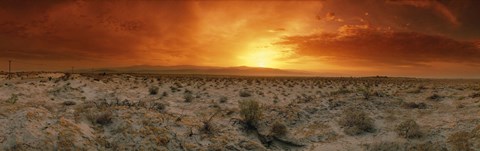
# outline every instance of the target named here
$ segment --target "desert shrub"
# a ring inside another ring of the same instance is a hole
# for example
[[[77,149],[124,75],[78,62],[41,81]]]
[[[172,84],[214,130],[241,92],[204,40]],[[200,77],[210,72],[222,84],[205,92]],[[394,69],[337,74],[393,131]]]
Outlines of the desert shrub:
[[[157,110],[155,111],[161,112],[165,110],[166,106],[165,104],[156,102],[152,105],[152,109]]]
[[[302,97],[298,97],[300,96],[296,97],[301,101],[299,102],[305,103],[310,102],[314,100],[314,97],[313,96],[309,96],[305,94],[302,94]]]
[[[341,95],[345,94],[352,93],[352,91],[345,88],[341,88],[336,91],[330,93],[330,95]]]
[[[240,112],[241,117],[243,118],[243,122],[245,123],[248,128],[252,128],[255,129],[257,124],[261,117],[262,112],[260,104],[257,101],[253,100],[244,100],[246,101],[239,102]]]
[[[59,78],[62,79],[64,81],[66,81],[70,79],[71,75],[71,73],[66,73],[61,77]]]
[[[213,134],[217,128],[217,126],[213,124],[213,122],[212,121],[215,116],[219,113],[221,112],[217,112],[215,113],[207,119],[206,118],[203,122],[203,125],[200,130],[207,134]]]
[[[159,87],[155,86],[153,86],[149,88],[149,94],[152,95],[157,95],[159,90]]]
[[[456,108],[460,109],[465,107],[465,105],[461,103],[458,103],[456,106]]]
[[[408,93],[416,93],[417,94],[422,92],[422,90],[429,89],[424,86],[421,85],[416,88],[412,90],[408,91]]]
[[[10,98],[5,101],[8,103],[15,104],[18,100],[18,95],[16,94],[12,94]]]
[[[76,105],[76,102],[72,101],[65,101],[64,100],[63,105],[67,106]]]
[[[363,89],[359,89],[359,91],[361,95],[363,98],[363,99],[368,100],[374,95],[374,93],[371,89],[367,88]]]
[[[180,91],[180,89],[176,87],[170,86],[171,92],[174,93],[178,91]]]
[[[409,146],[408,150],[415,151],[448,151],[444,142],[436,142],[426,141],[428,142],[413,145]]]
[[[187,102],[192,102],[193,98],[194,98],[192,94],[190,93],[185,93],[184,96],[184,101]]]
[[[203,125],[200,130],[202,132],[206,134],[212,134],[216,131],[217,127],[218,126],[214,125],[211,121],[203,121]]]
[[[228,98],[224,96],[222,96],[221,98],[220,96],[219,102],[222,103],[226,103],[228,100]]]
[[[480,97],[480,93],[478,92],[474,93],[470,95],[471,98],[475,98]]]
[[[110,112],[104,112],[102,113],[97,117],[96,122],[97,124],[106,125],[111,124],[112,122],[112,113]]]
[[[96,113],[91,113],[87,114],[87,119],[93,123],[91,124],[95,124],[106,125],[111,124],[112,122],[113,116],[112,118],[112,113],[108,111],[104,111],[106,112]]]
[[[356,135],[361,134],[365,132],[373,132],[374,128],[374,123],[373,119],[368,116],[365,112],[356,108],[348,108],[343,111],[343,117],[339,120],[339,124],[344,128],[344,132],[348,135]]]
[[[246,90],[243,90],[239,91],[240,98],[241,97],[250,97],[251,96],[251,92]]]
[[[416,108],[421,109],[426,109],[427,107],[427,105],[426,104],[422,102],[417,104],[418,103],[412,102],[405,102],[407,103],[403,103],[402,106],[403,108],[412,109]]]
[[[283,136],[287,134],[287,128],[284,124],[279,122],[276,122],[272,125],[271,132],[274,136]]]
[[[346,102],[337,100],[329,99],[327,103],[328,103],[328,106],[330,110],[335,109],[339,107],[343,106],[347,103]]]
[[[365,145],[367,151],[447,151],[447,149],[444,143],[442,142],[433,142],[429,141],[422,143],[404,143],[396,142],[384,141],[380,141],[382,142],[378,142]]]
[[[396,126],[395,130],[399,136],[406,138],[414,138],[421,137],[422,134],[421,133],[419,125],[414,120],[410,119],[405,121]]]
[[[421,89],[416,88],[418,89],[413,89],[406,92],[409,93],[415,93],[416,94],[421,93]]]
[[[453,150],[469,151],[473,150],[471,147],[472,145],[469,140],[470,136],[470,133],[464,131],[460,131],[452,134],[448,137],[448,143],[455,149]]]
[[[402,146],[405,144],[401,144],[397,142],[389,142],[381,141],[383,142],[379,142],[366,145],[366,150],[369,151],[397,151],[405,149]]]
[[[472,137],[479,138],[480,140],[480,124],[476,126],[477,127],[473,129],[471,135],[472,133]]]
[[[427,97],[428,100],[435,101],[440,101],[443,97],[437,94],[432,94],[431,96]]]
[[[58,136],[58,149],[61,150],[75,150],[74,137],[74,132],[70,130],[64,130],[59,132],[57,138]]]

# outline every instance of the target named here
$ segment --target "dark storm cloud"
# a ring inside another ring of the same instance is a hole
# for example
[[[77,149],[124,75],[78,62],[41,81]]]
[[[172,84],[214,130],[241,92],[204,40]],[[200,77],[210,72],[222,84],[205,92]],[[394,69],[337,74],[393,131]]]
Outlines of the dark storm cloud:
[[[362,62],[366,64],[393,65],[419,65],[431,62],[446,62],[457,63],[480,64],[480,50],[479,43],[474,41],[461,41],[438,35],[430,35],[414,32],[399,32],[381,28],[373,28],[369,26],[356,26],[350,25],[341,27],[338,32],[317,34],[305,36],[293,36],[287,37],[279,44],[296,46],[297,53],[301,55],[306,55],[320,57],[332,57],[336,60],[349,60],[346,62],[355,63]]]

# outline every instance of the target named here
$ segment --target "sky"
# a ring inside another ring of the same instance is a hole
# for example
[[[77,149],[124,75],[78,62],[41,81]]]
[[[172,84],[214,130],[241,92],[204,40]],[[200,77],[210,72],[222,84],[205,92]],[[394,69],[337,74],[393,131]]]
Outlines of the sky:
[[[480,78],[480,18],[480,1],[476,0],[372,0],[272,1],[268,0],[254,1],[221,0],[155,1],[85,1],[55,0],[33,1],[1,0],[0,5],[0,63],[0,70],[7,71],[8,61],[12,59],[14,70],[57,70],[74,68],[93,68],[141,65],[160,65],[164,66],[183,65],[212,66],[228,67],[233,66],[245,66],[302,70],[321,73],[335,73],[351,76],[384,75],[393,76],[428,77]]]

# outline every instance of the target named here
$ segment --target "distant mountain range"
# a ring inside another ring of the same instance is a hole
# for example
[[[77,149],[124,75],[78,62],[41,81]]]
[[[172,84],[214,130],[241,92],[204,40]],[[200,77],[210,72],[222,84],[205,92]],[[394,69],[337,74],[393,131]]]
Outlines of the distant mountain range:
[[[318,76],[318,73],[296,70],[288,70],[271,68],[249,67],[245,66],[229,67],[222,67],[200,66],[187,65],[169,66],[157,66],[141,65],[137,65],[139,66],[122,67],[108,68],[94,69],[93,72],[118,73],[144,73],[167,74],[196,74],[219,75],[241,75],[264,76]],[[88,70],[79,70],[76,72],[92,72],[92,70]]]

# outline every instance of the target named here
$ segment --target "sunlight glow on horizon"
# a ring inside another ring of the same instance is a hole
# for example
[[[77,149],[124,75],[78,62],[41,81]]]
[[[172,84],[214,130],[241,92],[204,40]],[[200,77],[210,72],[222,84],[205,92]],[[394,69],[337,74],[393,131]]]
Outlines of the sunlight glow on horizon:
[[[251,42],[247,44],[244,52],[240,55],[237,58],[239,62],[238,64],[244,66],[258,67],[267,68],[283,68],[282,63],[278,58],[281,58],[287,55],[289,55],[281,51],[281,49],[274,45],[272,45],[273,41],[272,39],[259,39],[254,42]]]

